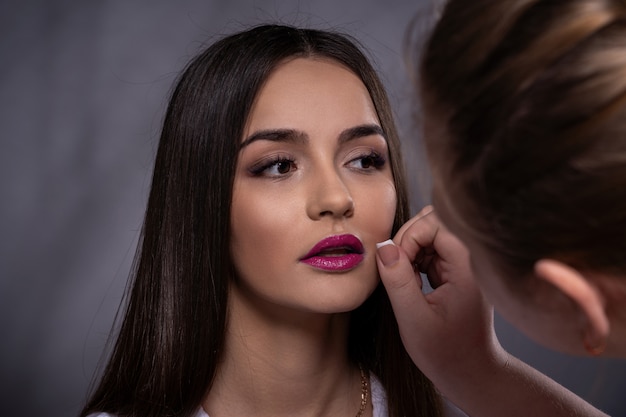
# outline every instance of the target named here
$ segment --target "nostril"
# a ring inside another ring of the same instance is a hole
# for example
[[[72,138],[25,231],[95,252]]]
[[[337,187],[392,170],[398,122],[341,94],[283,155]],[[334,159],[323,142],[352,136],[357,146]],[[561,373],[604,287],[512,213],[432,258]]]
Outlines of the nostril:
[[[340,217],[338,216],[345,217],[351,217],[354,213],[354,207],[352,203],[351,204],[350,202],[349,207],[345,207],[337,210],[324,210],[320,212],[319,211],[319,216],[322,217],[330,216],[334,217],[335,216]]]
[[[307,213],[313,219],[318,219],[331,217],[339,219],[340,218],[352,216],[354,211],[354,202],[349,189],[343,182],[335,178],[327,179],[322,178],[317,181],[316,186],[309,195],[307,201]]]

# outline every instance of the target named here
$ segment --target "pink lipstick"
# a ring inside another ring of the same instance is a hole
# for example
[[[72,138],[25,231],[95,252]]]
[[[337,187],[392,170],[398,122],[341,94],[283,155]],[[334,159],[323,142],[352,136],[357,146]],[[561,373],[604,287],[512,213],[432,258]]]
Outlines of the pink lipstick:
[[[352,269],[362,262],[364,255],[364,250],[362,242],[355,236],[348,233],[343,235],[337,235],[326,238],[317,243],[300,261],[313,267],[318,269],[335,272],[342,272]]]

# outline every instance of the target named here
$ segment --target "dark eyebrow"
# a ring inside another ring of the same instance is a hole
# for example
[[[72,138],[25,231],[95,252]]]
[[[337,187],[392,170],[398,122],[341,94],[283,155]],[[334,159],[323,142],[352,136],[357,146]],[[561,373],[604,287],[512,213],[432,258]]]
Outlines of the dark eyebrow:
[[[262,130],[255,132],[243,141],[240,146],[241,149],[258,140],[265,140],[277,142],[284,142],[303,143],[307,141],[308,137],[305,133],[291,129],[269,129],[267,130]]]
[[[375,135],[379,135],[383,137],[387,142],[387,138],[382,129],[379,125],[375,124],[366,124],[353,127],[345,130],[340,134],[339,139],[339,143],[342,144],[351,140],[356,139],[363,137]]]
[[[258,140],[265,140],[279,142],[306,143],[308,140],[308,136],[306,133],[292,129],[268,129],[255,132],[244,140],[239,147],[241,149]],[[339,143],[342,144],[351,140],[373,135],[379,135],[387,139],[381,127],[376,124],[366,124],[349,128],[341,132],[339,136]]]

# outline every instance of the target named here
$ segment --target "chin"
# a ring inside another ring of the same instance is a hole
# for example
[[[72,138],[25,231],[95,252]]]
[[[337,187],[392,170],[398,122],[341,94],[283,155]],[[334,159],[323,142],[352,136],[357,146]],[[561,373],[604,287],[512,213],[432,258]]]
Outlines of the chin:
[[[325,300],[322,306],[320,306],[320,311],[331,314],[338,313],[346,313],[355,310],[364,303],[367,297],[363,298],[359,297],[361,298],[356,299],[352,298],[348,299],[346,298],[339,300]]]
[[[355,290],[351,292],[347,293],[343,291],[338,291],[324,299],[320,304],[320,310],[329,314],[338,313],[346,313],[355,310],[362,305],[373,292],[374,288],[370,290],[364,291],[363,289]]]

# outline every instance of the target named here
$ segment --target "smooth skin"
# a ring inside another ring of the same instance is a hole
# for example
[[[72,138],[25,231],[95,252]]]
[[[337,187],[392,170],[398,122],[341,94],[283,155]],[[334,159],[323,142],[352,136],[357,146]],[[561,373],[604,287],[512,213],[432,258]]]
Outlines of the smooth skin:
[[[270,76],[255,101],[242,140],[233,189],[231,251],[238,276],[230,287],[228,324],[224,360],[203,406],[210,416],[354,416],[360,407],[361,392],[360,370],[349,363],[346,350],[349,312],[364,302],[377,286],[376,243],[391,235],[396,207],[396,193],[388,157],[387,141],[380,133],[380,125],[368,91],[356,75],[334,61],[299,57],[282,63]],[[324,271],[303,263],[301,259],[323,238],[350,233],[362,241],[365,250],[362,262],[350,270],[335,272]],[[369,402],[364,416],[372,416],[372,406]]]
[[[473,277],[468,251],[461,241],[444,227],[432,207],[428,206],[401,228],[393,240],[393,244],[385,244],[378,249],[378,265],[381,278],[391,300],[405,346],[413,360],[434,383],[444,395],[470,415],[486,417],[547,416],[555,417],[590,416],[602,416],[606,415],[554,381],[510,355],[501,347],[494,333],[492,308],[487,304]],[[426,295],[422,293],[420,275],[414,271],[414,262],[420,271],[424,272],[435,289]]]

